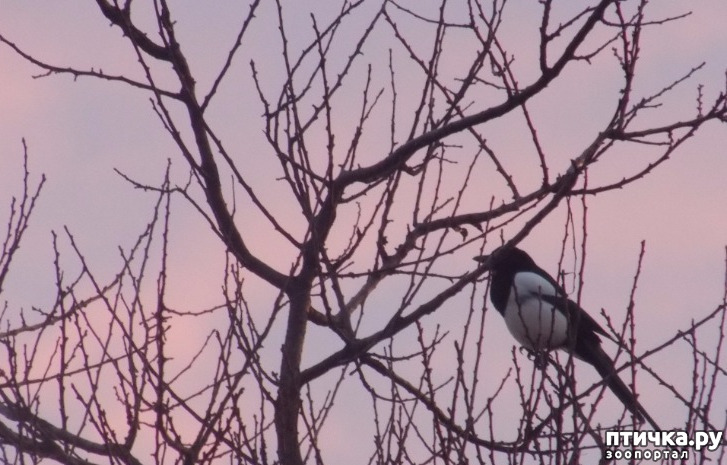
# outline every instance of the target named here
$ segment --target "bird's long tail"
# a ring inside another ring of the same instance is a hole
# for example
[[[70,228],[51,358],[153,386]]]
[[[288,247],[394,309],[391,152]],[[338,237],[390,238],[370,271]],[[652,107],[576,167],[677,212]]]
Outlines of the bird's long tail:
[[[658,425],[639,402],[634,394],[620,378],[615,370],[615,366],[612,360],[603,350],[599,344],[590,344],[587,348],[581,347],[579,352],[586,352],[579,355],[586,361],[593,365],[599,374],[603,377],[606,384],[615,395],[634,416],[640,422],[647,421],[656,430],[660,430]]]

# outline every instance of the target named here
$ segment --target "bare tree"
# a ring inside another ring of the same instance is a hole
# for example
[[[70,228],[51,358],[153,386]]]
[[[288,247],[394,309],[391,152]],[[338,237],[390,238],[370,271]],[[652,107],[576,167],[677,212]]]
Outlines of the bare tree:
[[[208,85],[200,86],[171,3],[155,0],[148,12],[132,1],[96,0],[100,13],[134,52],[142,71],[122,74],[55,63],[0,33],[0,41],[49,77],[93,78],[144,92],[179,153],[158,185],[140,182],[133,174],[119,174],[154,198],[152,215],[135,243],[119,248],[122,264],[114,277],[98,276],[67,229],[53,241],[70,245],[81,271],[71,276],[56,245],[56,304],[24,314],[5,304],[1,319],[0,426],[3,460],[13,464],[51,459],[64,463],[279,463],[289,465],[326,462],[337,415],[360,415],[361,437],[343,439],[367,452],[361,463],[575,463],[604,449],[603,428],[631,428],[627,415],[602,421],[603,384],[575,385],[572,362],[560,353],[549,367],[537,367],[514,350],[512,368],[501,380],[482,376],[487,359],[487,263],[478,266],[471,258],[504,243],[516,245],[555,210],[570,210],[562,241],[563,264],[582,276],[586,253],[587,199],[631,186],[669,160],[705,123],[727,121],[726,91],[699,87],[696,108],[664,111],[660,125],[649,118],[676,87],[687,85],[701,67],[681,71],[647,94],[637,90],[642,36],[689,15],[650,18],[648,1],[534,2],[528,6],[539,18],[526,54],[512,43],[512,1],[443,1],[438,7],[394,1],[344,1],[334,14],[329,8],[307,15],[307,35],[288,27],[298,5],[253,0],[240,18],[238,33]],[[636,352],[632,294],[629,314],[622,322],[607,320],[613,335],[625,341],[618,359],[620,370],[639,371],[682,407],[685,430],[723,430],[726,416],[714,407],[725,389],[724,340],[725,300],[656,347]],[[529,108],[570,69],[588,70],[594,63],[620,73],[611,113],[591,116],[602,124],[576,154],[549,154]],[[218,240],[227,258],[219,302],[213,307],[193,310],[170,308],[167,260],[174,247],[169,223],[179,199],[192,206]],[[257,97],[257,105],[238,110],[259,123],[266,144],[228,145],[211,116],[225,86],[238,76],[246,58],[247,93]],[[25,163],[23,193],[12,202],[0,260],[0,291],[42,189]],[[692,392],[680,392],[649,365],[651,355],[669,350],[692,353],[695,373]],[[623,171],[617,181],[588,181],[602,160],[630,146],[650,148],[650,158],[636,171]],[[530,170],[519,168],[488,134],[491,125],[510,124],[515,135],[530,142]],[[175,360],[168,339],[185,321],[210,332],[194,358]],[[252,246],[250,222],[262,219],[288,267],[279,267]],[[247,48],[260,39],[271,43],[269,56],[249,59]],[[518,392],[520,404],[507,410],[498,401],[506,390]],[[263,188],[264,183],[285,187],[287,198],[282,202]],[[700,341],[707,326],[721,330],[706,348]],[[447,305],[459,307],[456,325],[447,326]],[[518,419],[508,434],[497,423],[514,414]],[[707,450],[690,456],[695,463],[705,460]],[[182,163],[189,176],[171,174]],[[641,258],[634,272],[634,292],[641,268]]]

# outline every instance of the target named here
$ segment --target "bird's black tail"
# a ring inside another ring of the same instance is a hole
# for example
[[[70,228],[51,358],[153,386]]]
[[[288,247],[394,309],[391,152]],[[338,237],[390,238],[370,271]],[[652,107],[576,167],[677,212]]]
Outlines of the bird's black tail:
[[[610,357],[605,353],[599,344],[588,344],[587,347],[578,347],[578,355],[593,366],[603,378],[606,384],[615,395],[634,416],[640,422],[647,421],[656,430],[660,430],[659,426],[655,422],[644,408],[638,401],[636,397],[623,381],[619,377],[615,370],[614,364]]]

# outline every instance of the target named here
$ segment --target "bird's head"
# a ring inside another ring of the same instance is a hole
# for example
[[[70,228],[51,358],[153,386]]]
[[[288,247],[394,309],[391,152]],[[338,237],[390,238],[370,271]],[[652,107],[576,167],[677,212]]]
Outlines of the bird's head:
[[[532,258],[524,251],[515,247],[500,247],[488,255],[479,256],[474,258],[475,261],[489,265],[488,268],[494,271],[507,270],[527,270],[537,266]]]

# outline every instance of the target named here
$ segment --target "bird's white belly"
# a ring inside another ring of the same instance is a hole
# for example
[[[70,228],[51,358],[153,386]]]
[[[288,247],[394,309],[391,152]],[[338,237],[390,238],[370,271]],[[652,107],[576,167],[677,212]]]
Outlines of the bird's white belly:
[[[542,350],[560,347],[566,344],[568,323],[566,316],[551,305],[531,295],[516,297],[514,290],[510,294],[504,317],[509,330],[516,340],[525,347],[532,350]]]

